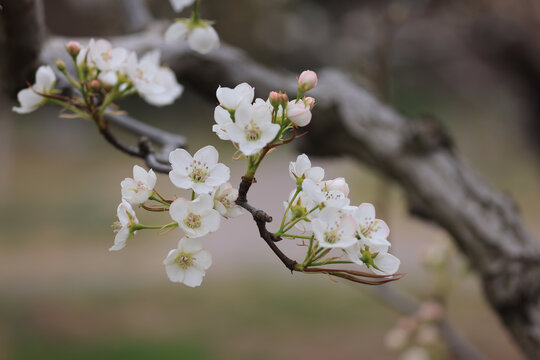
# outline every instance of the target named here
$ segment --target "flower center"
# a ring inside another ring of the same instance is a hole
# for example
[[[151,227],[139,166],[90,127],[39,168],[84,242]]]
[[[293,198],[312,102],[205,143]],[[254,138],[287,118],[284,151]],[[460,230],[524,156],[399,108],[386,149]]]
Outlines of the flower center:
[[[193,160],[192,169],[192,171],[190,175],[191,179],[196,183],[201,183],[205,182],[208,176],[208,166],[205,164],[198,161]]]
[[[379,222],[377,221],[369,221],[369,219],[366,225],[367,226],[361,226],[360,228],[361,234],[365,237],[370,237],[372,233],[378,230],[379,228]]]
[[[333,244],[337,243],[340,239],[340,235],[336,230],[332,230],[325,233],[325,242],[330,243],[328,244]]]
[[[191,213],[189,213],[187,217],[184,219],[183,223],[190,228],[195,229],[195,228],[199,228],[201,225],[201,216],[197,214]]]
[[[111,61],[112,59],[112,57],[110,53],[110,50],[108,50],[104,52],[101,55],[102,59],[107,62]]]
[[[112,226],[113,227],[113,231],[114,233],[118,233],[123,227],[120,221],[115,221]]]
[[[190,254],[182,252],[182,253],[179,254],[175,260],[175,261],[181,268],[185,270],[191,266],[192,266],[193,262],[193,256]]]
[[[261,129],[252,121],[251,120],[250,124],[245,126],[244,131],[245,129],[246,139],[249,141],[255,141],[260,139],[261,135]]]

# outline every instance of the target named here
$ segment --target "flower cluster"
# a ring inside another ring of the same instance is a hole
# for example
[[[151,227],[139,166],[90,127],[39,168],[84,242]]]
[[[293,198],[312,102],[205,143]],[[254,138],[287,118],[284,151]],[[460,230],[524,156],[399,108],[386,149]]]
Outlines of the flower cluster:
[[[239,192],[228,183],[230,176],[230,169],[218,161],[218,151],[212,146],[207,146],[197,151],[192,157],[185,149],[177,149],[171,152],[169,158],[172,169],[169,174],[170,181],[179,189],[192,190],[190,199],[177,197],[173,200],[168,200],[160,195],[155,188],[156,176],[152,170],[147,171],[136,165],[133,169],[133,178],[126,178],[121,183],[122,202],[118,208],[118,221],[115,226],[117,232],[112,250],[121,250],[139,229],[162,229],[179,227],[185,235],[179,242],[177,248],[170,251],[164,261],[169,279],[174,282],[180,282],[192,287],[199,286],[202,282],[206,270],[210,267],[212,262],[211,255],[203,249],[200,238],[211,232],[217,231],[220,225],[221,217],[230,218],[242,215],[242,210],[235,202]],[[161,226],[148,226],[139,223],[131,205],[136,205],[148,211],[167,211],[174,222]],[[157,203],[157,207],[151,203]]]
[[[262,158],[266,153],[260,153],[265,149],[283,144],[295,138],[295,128],[307,126],[311,120],[311,111],[316,101],[311,97],[304,97],[304,93],[314,88],[317,83],[317,75],[312,71],[303,71],[298,80],[298,93],[296,99],[289,101],[287,94],[275,91],[271,91],[267,100],[259,98],[254,100],[254,88],[246,83],[239,84],[234,88],[218,87],[216,94],[219,104],[215,109],[214,118],[216,123],[212,129],[221,140],[231,140],[243,155]],[[283,139],[288,130],[293,130],[293,135],[287,140]]]
[[[113,47],[107,40],[101,39],[96,40],[92,39],[86,47],[73,40],[66,45],[66,50],[72,58],[76,72],[76,77],[69,74],[65,63],[59,59],[56,63],[57,68],[73,86],[76,93],[72,98],[58,95],[59,91],[55,90],[56,75],[50,66],[41,66],[37,71],[35,84],[28,88],[22,90],[18,93],[19,107],[13,107],[14,111],[21,114],[32,112],[42,105],[48,102],[58,105],[78,116],[88,118],[98,114],[101,116],[110,105],[115,101],[133,94],[137,93],[150,104],[160,106],[172,104],[183,92],[183,87],[178,83],[175,75],[170,68],[160,66],[160,53],[156,51],[149,52],[138,59],[137,54],[120,47]],[[93,120],[100,122],[100,118]]]
[[[291,162],[289,166],[289,173],[296,183],[296,189],[292,191],[288,201],[284,202],[285,212],[279,231],[274,234],[278,237],[296,239],[308,239],[309,243],[306,257],[302,265],[307,267],[317,265],[352,263],[365,267],[378,275],[391,275],[396,273],[399,267],[400,260],[387,252],[391,243],[387,239],[389,235],[389,229],[384,221],[376,218],[374,205],[367,203],[363,203],[358,206],[350,206],[349,187],[344,178],[324,180],[324,170],[319,167],[312,167],[310,159],[304,154],[298,156],[295,162]],[[342,253],[327,257],[332,249],[339,249]],[[300,231],[302,235],[296,235],[289,232],[295,228]]]
[[[165,34],[165,41],[170,43],[182,40],[186,40],[192,49],[202,54],[206,54],[216,49],[220,46],[220,41],[219,36],[213,27],[211,21],[201,19],[199,13],[198,0],[170,0],[172,7],[176,12],[180,12],[186,7],[195,4],[191,18],[180,18],[176,19],[174,24],[170,25]]]

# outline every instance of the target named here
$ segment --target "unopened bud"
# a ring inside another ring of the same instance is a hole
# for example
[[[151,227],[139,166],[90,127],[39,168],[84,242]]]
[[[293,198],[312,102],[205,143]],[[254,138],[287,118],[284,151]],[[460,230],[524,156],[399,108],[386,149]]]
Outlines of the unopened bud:
[[[67,52],[72,56],[74,57],[78,55],[81,49],[81,46],[79,42],[75,41],[71,41],[67,43],[65,47]]]
[[[62,72],[65,71],[66,67],[66,66],[65,62],[60,59],[57,59],[55,63],[56,66],[58,70]]]
[[[303,100],[304,103],[306,107],[309,107],[311,111],[315,105],[315,99],[312,97],[305,97]]]
[[[90,85],[91,89],[96,90],[98,90],[101,86],[100,82],[97,80],[92,80],[90,83]]]
[[[301,205],[295,205],[291,207],[292,219],[292,220],[297,219],[304,216],[307,212],[306,208]]]
[[[275,91],[271,91],[269,95],[269,100],[272,106],[276,107],[279,106],[280,102],[280,95],[279,93]]]
[[[308,71],[303,71],[300,75],[298,79],[298,88],[299,92],[304,93],[316,87],[318,80],[316,73],[314,71],[306,70]]]
[[[286,106],[289,100],[288,101],[288,97],[286,93],[281,93],[279,94],[280,96],[280,104],[284,106]]]

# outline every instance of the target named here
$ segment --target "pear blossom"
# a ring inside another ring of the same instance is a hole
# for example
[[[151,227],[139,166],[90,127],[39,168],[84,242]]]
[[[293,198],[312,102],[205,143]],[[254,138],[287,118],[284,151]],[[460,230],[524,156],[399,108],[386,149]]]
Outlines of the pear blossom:
[[[369,203],[361,203],[355,210],[352,215],[358,226],[358,234],[360,239],[370,245],[377,245],[390,246],[390,243],[387,239],[390,232],[389,228],[386,223],[382,220],[375,218],[375,209],[373,205]]]
[[[233,89],[226,87],[221,87],[220,85],[216,91],[216,96],[220,104],[220,106],[227,110],[231,111],[235,111],[240,105],[245,104],[252,104],[254,97],[254,88],[250,85],[244,82],[238,85]]]
[[[169,154],[169,160],[172,166],[169,176],[172,182],[176,187],[184,189],[193,189],[197,194],[208,193],[212,192],[215,188],[227,182],[230,177],[230,170],[226,165],[217,162],[219,155],[215,147],[209,145],[202,148],[195,153],[193,157],[184,149],[176,149]]]
[[[338,209],[327,207],[322,210],[312,222],[312,229],[319,246],[326,248],[347,248],[358,242],[355,236],[356,227],[353,219],[340,213]]]
[[[17,95],[18,100],[21,106],[19,107],[13,107],[12,110],[20,114],[25,114],[34,111],[46,101],[44,97],[35,93],[38,92],[48,94],[52,92],[56,81],[56,77],[54,72],[50,66],[40,66],[36,73],[36,82],[31,88],[27,88],[19,91]]]
[[[297,101],[293,100],[287,104],[287,116],[290,121],[296,126],[301,127],[308,125],[310,123],[312,116],[310,109],[311,109],[311,103],[307,104],[302,100]]]
[[[247,156],[255,154],[258,152],[274,139],[280,130],[280,125],[272,123],[272,114],[271,110],[266,103],[257,103],[253,105],[247,104],[241,104],[235,112],[235,123],[226,124],[223,128],[227,133],[231,141],[237,143],[241,151]]]
[[[173,8],[175,12],[181,12],[185,7],[193,5],[193,2],[194,4],[195,0],[170,0],[170,3]]]
[[[219,186],[215,191],[213,195],[214,201],[214,207],[220,214],[226,218],[232,218],[240,216],[243,214],[242,208],[235,203],[238,196],[238,190],[232,187],[231,183],[226,183]]]
[[[178,248],[170,250],[163,262],[165,266],[167,275],[172,282],[183,283],[190,287],[195,287],[200,286],[205,275],[206,270],[208,270],[212,263],[212,259],[210,253],[202,249],[202,242],[198,239],[186,238],[182,238],[179,242]]]
[[[320,167],[311,167],[311,162],[307,155],[302,154],[297,157],[296,162],[290,162],[289,167],[289,173],[292,179],[297,180],[297,179],[302,180],[308,178],[315,182],[320,182],[324,177],[324,169]]]
[[[122,198],[129,202],[131,204],[140,204],[145,202],[152,194],[157,178],[153,170],[151,168],[148,172],[140,166],[136,165],[133,168],[133,178],[125,178],[121,183]]]
[[[373,273],[380,275],[391,275],[396,273],[400,265],[400,260],[387,252],[389,247],[384,245],[368,245],[362,241],[357,241],[350,247],[344,250],[351,261],[357,264],[367,266]]]
[[[160,51],[152,51],[145,54],[138,61],[136,53],[131,53],[128,58],[126,68],[127,74],[133,84],[140,95],[149,103],[156,106],[170,105],[183,93],[183,87],[177,81],[174,72],[169,68],[160,66]]]
[[[128,50],[121,48],[113,48],[111,44],[107,40],[101,39],[95,40],[91,38],[88,48],[88,57],[96,66],[101,71],[105,72],[122,70],[124,68],[128,55]]]
[[[134,211],[131,205],[127,201],[123,199],[119,205],[117,209],[117,213],[118,221],[114,225],[114,232],[116,233],[114,241],[114,245],[108,251],[116,251],[120,250],[126,246],[127,240],[136,234],[136,231],[133,230],[133,226],[138,224],[138,220]]]
[[[176,199],[170,206],[169,211],[171,218],[177,222],[179,226],[185,233],[187,237],[196,238],[203,236],[218,229],[220,224],[220,215],[218,211],[214,210],[214,202],[211,196],[205,193],[199,195],[195,200],[190,201],[180,198]]]
[[[168,28],[165,34],[165,41],[169,43],[183,39],[187,39],[190,48],[202,54],[206,54],[220,47],[220,41],[219,36],[213,27],[208,22],[201,21],[194,23],[187,19],[183,20],[177,21]]]
[[[339,178],[332,180],[325,181],[317,183],[311,179],[308,178],[303,181],[302,186],[303,189],[310,198],[315,202],[319,204],[324,204],[328,206],[340,209],[349,205],[350,201],[347,196],[349,192],[348,186],[343,178]]]
[[[303,93],[312,89],[316,87],[318,80],[317,76],[315,72],[310,70],[306,70],[301,73],[298,79],[298,89]]]

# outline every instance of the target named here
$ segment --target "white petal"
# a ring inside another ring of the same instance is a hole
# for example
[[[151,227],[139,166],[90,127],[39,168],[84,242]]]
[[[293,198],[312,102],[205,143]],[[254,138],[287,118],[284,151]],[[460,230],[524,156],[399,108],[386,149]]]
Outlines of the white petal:
[[[176,149],[170,153],[169,156],[169,161],[173,167],[174,168],[184,169],[185,167],[190,166],[193,160],[192,156],[184,149]]]
[[[191,254],[193,254],[202,250],[203,246],[202,247],[202,242],[198,239],[189,238],[183,237],[179,242],[179,249],[184,252]]]
[[[185,273],[183,281],[184,284],[190,287],[197,287],[201,285],[203,278],[205,274],[205,271],[192,266],[185,270]]]
[[[313,167],[309,169],[308,169],[305,174],[307,179],[308,178],[314,181],[315,182],[319,182],[323,180],[324,176],[325,173],[323,168],[319,167]]]
[[[181,12],[184,8],[193,4],[195,0],[170,0],[171,5],[173,8],[175,12]]]
[[[353,216],[354,216],[355,220],[360,224],[364,224],[370,221],[375,219],[375,209],[373,205],[369,203],[363,203],[358,206],[358,209]]]
[[[193,157],[194,160],[203,164],[205,164],[210,168],[215,165],[217,164],[219,156],[218,151],[211,145],[207,145],[196,152]]]
[[[191,48],[196,51],[202,54],[206,54],[219,47],[220,43],[219,37],[217,33],[213,27],[208,25],[203,27],[198,27],[194,29],[189,33],[188,38],[188,43]]]
[[[169,43],[174,42],[175,42],[184,38],[187,34],[189,30],[189,29],[186,23],[182,22],[176,22],[171,25],[170,25],[165,33],[165,41]]]
[[[177,264],[173,263],[174,264],[168,264],[165,266],[167,275],[171,282],[183,283],[185,278],[185,273],[186,271]]]
[[[245,103],[241,103],[238,107],[235,112],[235,121],[238,126],[238,127],[242,128],[247,125],[249,125],[252,119],[253,112],[253,108],[251,104]]]
[[[196,194],[207,194],[213,191],[214,189],[213,187],[206,183],[201,183],[193,182],[191,186],[191,187]]]
[[[232,123],[232,119],[231,119],[229,111],[226,110],[220,106],[216,106],[214,113],[214,118],[216,123],[222,125],[228,124]]]
[[[170,205],[169,212],[169,213],[172,219],[180,224],[181,224],[184,219],[187,215],[189,211],[189,205],[187,200],[180,198],[173,201],[174,202]]]
[[[375,265],[380,269],[380,271],[374,268],[370,268],[374,273],[382,275],[390,275],[396,273],[399,268],[400,264],[400,260],[396,257],[388,253],[381,252],[375,257],[374,261]]]
[[[214,232],[218,230],[220,225],[221,218],[219,213],[215,210],[211,209],[201,218],[202,226],[208,230],[210,232]]]
[[[36,73],[36,84],[39,90],[43,92],[48,92],[54,84],[56,80],[56,77],[54,72],[50,66],[40,66]]]
[[[117,251],[123,249],[126,245],[130,232],[129,228],[124,228],[122,229],[116,233],[114,241],[114,245],[108,250],[110,251]]]
[[[210,253],[206,251],[202,250],[194,254],[194,265],[198,268],[202,270],[207,270],[212,264],[212,258]]]
[[[171,181],[175,186],[179,188],[186,189],[192,188],[193,184],[193,180],[185,175],[179,173],[174,170],[173,170],[169,172],[169,177]]]
[[[220,163],[217,164],[209,171],[206,183],[211,186],[216,187],[225,183],[230,179],[230,170],[225,164]]]

